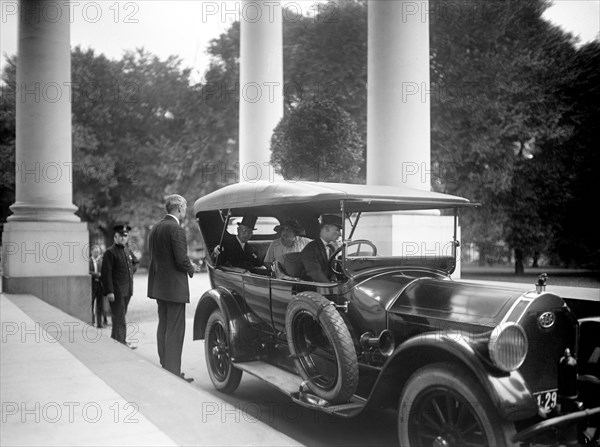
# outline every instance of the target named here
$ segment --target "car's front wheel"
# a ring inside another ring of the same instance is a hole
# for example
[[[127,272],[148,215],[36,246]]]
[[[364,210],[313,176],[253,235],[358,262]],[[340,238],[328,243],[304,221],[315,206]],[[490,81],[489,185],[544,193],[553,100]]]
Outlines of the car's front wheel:
[[[206,363],[210,378],[216,389],[224,393],[231,393],[235,391],[239,385],[242,375],[242,371],[236,368],[232,363],[230,353],[230,345],[227,333],[227,323],[221,311],[217,308],[210,316],[206,325],[205,338],[205,353]]]
[[[514,432],[513,425],[501,419],[490,400],[481,387],[474,381],[466,370],[458,365],[446,363],[440,363],[421,368],[412,375],[406,383],[401,394],[399,406],[399,422],[398,426],[400,445],[404,447],[438,446],[459,447],[467,446],[478,447],[495,446],[499,447],[512,445],[509,439]]]

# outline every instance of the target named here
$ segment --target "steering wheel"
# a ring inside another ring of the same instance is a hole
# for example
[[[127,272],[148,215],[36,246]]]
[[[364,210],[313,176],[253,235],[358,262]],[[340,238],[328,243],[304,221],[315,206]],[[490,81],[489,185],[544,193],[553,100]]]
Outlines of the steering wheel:
[[[343,275],[344,274],[341,267],[341,259],[336,258],[345,246],[347,252],[350,247],[357,246],[357,250],[354,256],[358,256],[361,252],[360,248],[363,244],[367,246],[371,249],[371,253],[362,254],[362,256],[377,256],[377,249],[375,245],[369,240],[360,239],[358,240],[347,241],[334,251],[329,260],[331,270],[335,273],[339,275]]]

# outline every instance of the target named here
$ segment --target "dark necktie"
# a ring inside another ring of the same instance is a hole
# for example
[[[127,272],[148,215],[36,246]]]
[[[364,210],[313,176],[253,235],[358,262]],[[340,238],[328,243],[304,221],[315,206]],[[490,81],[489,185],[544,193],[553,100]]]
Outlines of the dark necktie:
[[[327,257],[329,258],[333,254],[335,250],[335,246],[331,243],[327,244]]]

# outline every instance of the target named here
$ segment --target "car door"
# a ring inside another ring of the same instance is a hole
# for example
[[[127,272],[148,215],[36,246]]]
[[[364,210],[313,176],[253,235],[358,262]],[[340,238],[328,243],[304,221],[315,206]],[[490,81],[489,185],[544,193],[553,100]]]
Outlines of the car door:
[[[287,307],[290,302],[297,293],[301,283],[297,280],[271,278],[271,312],[273,327],[278,331],[285,333],[285,316]]]
[[[272,326],[271,315],[271,298],[270,293],[271,285],[270,286],[271,278],[267,276],[248,273],[243,274],[243,284],[244,296],[246,304],[249,308],[262,322]]]
[[[316,283],[309,281],[295,279],[271,278],[271,311],[273,327],[278,331],[285,333],[286,327],[285,317],[287,308],[292,299],[299,293],[307,291],[312,291],[319,292],[325,295],[329,294],[329,287],[325,288],[320,283]]]

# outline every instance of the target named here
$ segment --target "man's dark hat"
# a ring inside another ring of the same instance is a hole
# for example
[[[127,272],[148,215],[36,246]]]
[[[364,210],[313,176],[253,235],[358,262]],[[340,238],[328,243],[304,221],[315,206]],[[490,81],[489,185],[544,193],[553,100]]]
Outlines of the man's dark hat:
[[[242,221],[238,223],[238,226],[242,225],[246,227],[255,230],[257,229],[254,227],[257,220],[257,216],[252,215],[248,214],[249,215],[244,215]]]
[[[282,221],[284,222],[274,227],[274,231],[277,232],[281,231],[283,228],[287,227],[293,230],[296,234],[297,235],[304,235],[305,231],[296,219],[289,219],[289,218]]]
[[[342,229],[342,224],[343,224],[341,216],[333,214],[324,214],[322,215],[321,216],[321,225],[329,224],[337,226],[340,229]]]
[[[113,229],[114,231],[124,236],[128,235],[128,233],[132,228],[132,227],[126,224],[118,224],[113,227]]]

